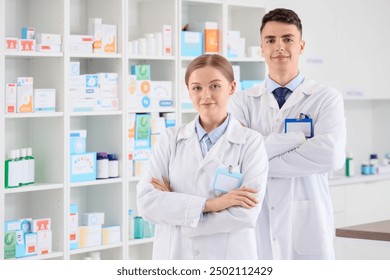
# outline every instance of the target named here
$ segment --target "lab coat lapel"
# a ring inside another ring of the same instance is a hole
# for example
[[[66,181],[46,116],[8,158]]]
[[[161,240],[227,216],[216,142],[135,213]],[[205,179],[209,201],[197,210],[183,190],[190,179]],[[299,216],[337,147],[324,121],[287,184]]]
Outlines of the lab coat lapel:
[[[202,152],[201,151],[198,138],[195,129],[195,120],[194,120],[189,123],[182,128],[184,129],[180,131],[178,137],[177,141],[181,140],[182,138],[185,142],[184,145],[186,145],[187,149],[189,149],[193,151],[194,158],[197,167],[198,166],[199,166],[203,160]]]
[[[204,159],[201,164],[201,167],[207,165],[210,161],[215,160],[220,162],[222,158],[226,151],[232,148],[233,143],[238,143],[240,144],[245,143],[245,134],[243,131],[244,129],[238,121],[232,116],[230,116],[229,124],[226,131],[212,148],[206,155]]]

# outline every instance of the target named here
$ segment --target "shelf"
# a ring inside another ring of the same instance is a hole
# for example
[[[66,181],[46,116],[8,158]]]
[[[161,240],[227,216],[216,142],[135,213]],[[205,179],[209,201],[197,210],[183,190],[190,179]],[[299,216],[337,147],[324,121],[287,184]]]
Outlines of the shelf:
[[[114,184],[123,182],[123,178],[117,178],[113,179],[104,179],[92,181],[75,182],[71,183],[70,182],[70,187],[72,188],[88,186],[92,186],[110,184]]]
[[[351,177],[339,176],[341,177],[335,177],[329,180],[329,186],[339,186],[352,184],[367,183],[373,182],[380,181],[390,180],[390,174],[383,174],[381,175],[370,175],[362,176],[362,175]]]
[[[12,259],[10,260],[41,260],[57,258],[63,257],[63,252],[55,252],[48,254],[38,255],[27,257]]]
[[[129,110],[128,113],[170,113],[170,112],[174,113],[176,112],[175,108],[168,108],[170,109],[165,109],[149,110]]]
[[[78,112],[72,112],[71,111],[70,116],[100,116],[117,115],[121,115],[122,113],[122,111],[118,110],[116,111],[96,111]]]
[[[32,185],[19,187],[16,188],[4,189],[4,193],[6,194],[17,193],[23,193],[35,191],[44,191],[58,189],[62,189],[64,188],[64,184],[47,184],[37,183]]]
[[[27,118],[44,118],[59,117],[63,117],[65,113],[61,112],[57,112],[43,113],[33,112],[35,113],[17,113],[5,114],[5,118],[8,119]]]
[[[16,52],[6,51],[5,53],[5,57],[8,58],[20,58],[39,57],[63,57],[63,53],[47,52]]]
[[[132,55],[127,58],[130,60],[164,60],[173,61],[175,60],[175,56],[159,56],[141,55]]]
[[[134,246],[144,244],[152,243],[154,241],[154,237],[149,238],[135,239],[130,239],[128,243],[129,246]]]
[[[103,53],[71,53],[70,56],[72,58],[122,58],[122,54],[116,53],[117,54]]]
[[[78,249],[70,250],[70,255],[73,255],[85,253],[96,251],[108,250],[109,249],[122,247],[123,246],[122,242],[118,242],[120,243],[115,243],[107,245],[94,246],[82,248]]]

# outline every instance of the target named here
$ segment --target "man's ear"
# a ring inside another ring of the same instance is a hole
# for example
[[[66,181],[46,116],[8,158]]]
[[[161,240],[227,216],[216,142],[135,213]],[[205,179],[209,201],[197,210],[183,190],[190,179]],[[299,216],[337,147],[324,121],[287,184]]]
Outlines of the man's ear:
[[[305,41],[303,40],[302,39],[300,44],[301,46],[300,54],[302,54],[304,50],[305,46]]]

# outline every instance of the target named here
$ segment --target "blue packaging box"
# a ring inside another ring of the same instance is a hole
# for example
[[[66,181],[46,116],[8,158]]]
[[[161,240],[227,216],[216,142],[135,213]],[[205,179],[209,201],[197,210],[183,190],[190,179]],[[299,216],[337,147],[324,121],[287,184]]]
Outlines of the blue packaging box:
[[[87,131],[85,130],[73,130],[75,131],[70,131],[70,154],[74,154],[85,153],[86,151],[86,141]]]
[[[96,152],[88,152],[90,153],[70,154],[70,182],[89,181],[96,180]]]
[[[182,31],[181,34],[181,54],[182,56],[186,56],[195,57],[201,55],[203,52],[203,36],[202,32]]]

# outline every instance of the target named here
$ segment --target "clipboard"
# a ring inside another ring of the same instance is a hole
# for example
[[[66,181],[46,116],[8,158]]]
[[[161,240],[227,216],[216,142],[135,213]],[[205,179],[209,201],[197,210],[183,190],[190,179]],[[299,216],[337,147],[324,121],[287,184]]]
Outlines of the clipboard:
[[[311,138],[314,136],[313,129],[313,125],[312,118],[310,118],[306,115],[301,113],[299,117],[297,118],[291,118],[285,119],[285,133],[290,132],[303,132],[306,138]]]

